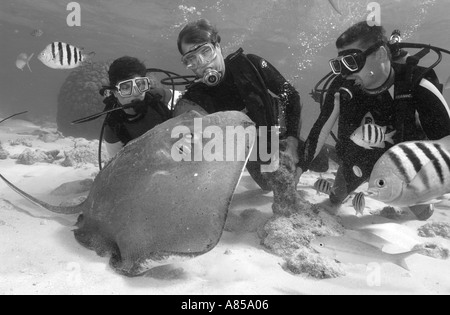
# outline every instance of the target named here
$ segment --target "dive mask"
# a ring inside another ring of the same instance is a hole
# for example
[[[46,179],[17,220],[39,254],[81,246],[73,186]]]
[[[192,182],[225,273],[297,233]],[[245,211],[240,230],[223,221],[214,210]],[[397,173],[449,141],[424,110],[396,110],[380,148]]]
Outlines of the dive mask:
[[[184,55],[181,60],[186,67],[191,70],[196,70],[209,64],[217,57],[215,46],[211,43],[206,43],[196,47]]]
[[[131,79],[119,82],[116,86],[116,88],[121,97],[125,98],[130,97],[133,95],[134,88],[138,88],[136,89],[140,92],[138,93],[144,93],[150,90],[151,86],[149,78],[145,77],[139,77],[137,78]]]
[[[348,75],[360,72],[364,67],[366,63],[367,57],[377,51],[380,47],[384,45],[384,42],[380,40],[363,52],[363,51],[356,49],[351,49],[340,52],[338,57],[330,60],[329,63],[332,70],[334,74],[339,75]]]

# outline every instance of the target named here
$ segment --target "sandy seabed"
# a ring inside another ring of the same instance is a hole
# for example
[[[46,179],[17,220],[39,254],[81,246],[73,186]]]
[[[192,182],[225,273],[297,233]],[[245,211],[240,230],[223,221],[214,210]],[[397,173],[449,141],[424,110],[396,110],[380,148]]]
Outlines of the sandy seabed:
[[[78,216],[63,216],[53,214],[39,208],[20,197],[2,182],[0,188],[0,294],[178,294],[244,294],[249,295],[272,294],[293,295],[302,294],[390,294],[450,294],[450,260],[433,258],[416,254],[406,260],[411,272],[389,263],[384,264],[378,271],[367,265],[349,264],[339,265],[346,275],[332,279],[318,280],[304,274],[295,274],[288,269],[286,260],[270,252],[261,242],[259,232],[262,225],[272,217],[273,194],[264,194],[246,172],[235,195],[230,211],[226,229],[219,243],[211,252],[186,262],[153,269],[144,276],[130,279],[117,274],[109,267],[108,258],[102,258],[77,243],[72,232]],[[47,202],[58,205],[64,202],[75,202],[87,194],[89,179],[94,179],[99,167],[91,163],[68,163],[65,154],[83,141],[78,139],[46,136],[56,134],[55,128],[37,126],[23,120],[11,120],[0,125],[0,139],[3,149],[10,154],[7,159],[0,160],[0,173],[23,190]],[[404,251],[411,250],[414,245],[428,243],[445,250],[450,249],[449,228],[450,201],[446,201],[437,206],[437,211],[428,222],[419,222],[408,212],[386,217],[378,215],[385,205],[367,198],[365,216],[357,217],[349,200],[339,212],[339,220],[346,229],[355,229],[375,226],[389,230],[396,246]],[[326,201],[326,196],[317,194],[312,186],[321,174],[305,173],[298,187],[305,199],[314,204]],[[39,150],[50,160],[29,165],[18,164],[18,156],[28,149],[32,151]],[[76,182],[65,189],[60,189],[62,184]],[[334,169],[322,177],[333,178]]]

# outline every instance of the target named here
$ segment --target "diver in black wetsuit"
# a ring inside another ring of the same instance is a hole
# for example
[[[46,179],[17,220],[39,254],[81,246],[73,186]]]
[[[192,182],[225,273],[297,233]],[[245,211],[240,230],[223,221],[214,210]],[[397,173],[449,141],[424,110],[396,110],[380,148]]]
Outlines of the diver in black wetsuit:
[[[144,64],[137,59],[132,57],[123,57],[114,61],[110,67],[109,72],[110,87],[106,88],[112,92],[104,101],[106,106],[105,111],[120,106],[133,105],[130,108],[113,112],[108,115],[105,121],[106,125],[104,136],[109,157],[114,157],[127,143],[141,136],[158,125],[171,118],[171,113],[168,105],[174,93],[170,90],[153,88],[149,78],[146,77],[147,70]]]
[[[202,19],[186,26],[179,35],[178,42],[179,51],[183,56],[182,61],[186,67],[195,73],[199,80],[188,88],[182,99],[178,102],[175,111],[175,116],[198,105],[208,113],[213,113],[221,111],[243,111],[254,121],[257,127],[267,126],[269,130],[280,123],[278,113],[282,111],[285,115],[285,123],[286,127],[284,138],[286,138],[287,146],[285,153],[297,164],[298,160],[298,154],[301,107],[299,94],[295,89],[269,62],[258,56],[244,54],[242,48],[226,58],[223,57],[218,32],[207,20]],[[268,191],[272,190],[261,173],[259,162],[249,162],[247,168],[253,178],[263,189]]]
[[[325,142],[338,118],[339,124],[337,151],[342,163],[338,171],[334,191],[329,198],[333,207],[339,207],[346,198],[370,177],[373,167],[380,157],[393,145],[385,141],[385,148],[375,147],[367,150],[351,140],[352,134],[363,125],[372,124],[387,128],[386,133],[396,132],[394,139],[396,144],[406,141],[421,140],[437,140],[450,135],[450,109],[440,91],[435,85],[436,78],[433,71],[426,77],[422,76],[424,68],[407,64],[393,63],[384,28],[376,26],[371,27],[364,21],[352,27],[339,37],[336,44],[340,56],[330,61],[333,72],[340,75],[332,84],[326,98],[325,105],[307,140],[304,153],[299,165],[303,171],[308,170],[310,163],[318,153]],[[410,208],[420,220],[427,220],[433,213],[433,206],[418,206]]]

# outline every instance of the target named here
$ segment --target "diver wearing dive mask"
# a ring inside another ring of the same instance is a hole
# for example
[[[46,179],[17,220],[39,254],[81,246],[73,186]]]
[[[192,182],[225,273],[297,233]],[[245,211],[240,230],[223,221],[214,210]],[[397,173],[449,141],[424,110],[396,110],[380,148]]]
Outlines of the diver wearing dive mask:
[[[129,57],[123,57],[114,61],[109,68],[109,75],[110,87],[105,87],[106,95],[104,102],[106,106],[104,111],[122,107],[123,109],[112,112],[107,115],[105,121],[106,126],[105,129],[104,138],[109,157],[113,157],[129,142],[141,136],[158,125],[171,118],[171,113],[168,104],[172,96],[171,90],[159,89],[152,86],[150,79],[146,77],[147,69],[144,64],[135,58]]]
[[[391,52],[384,28],[380,26],[371,27],[364,21],[353,26],[341,35],[335,43],[340,55],[329,62],[334,74],[339,75],[330,85],[321,113],[309,135],[305,151],[301,155],[305,159],[299,164],[303,171],[307,171],[325,143],[334,126],[338,122],[338,134],[336,150],[341,161],[335,183],[335,188],[330,196],[330,207],[335,208],[340,207],[346,198],[368,180],[377,161],[393,144],[383,140],[379,145],[363,144],[369,137],[373,141],[373,135],[361,135],[362,139],[357,139],[359,129],[365,125],[375,125],[385,130],[384,137],[391,132],[395,144],[407,141],[438,140],[450,135],[450,109],[438,87],[434,84],[432,72],[408,62],[401,64],[393,62],[406,55],[402,50]],[[419,220],[426,220],[433,214],[433,206],[421,205],[410,208]],[[343,91],[350,91],[352,98],[342,99]],[[395,37],[391,40],[400,40]]]
[[[212,67],[208,67],[217,57],[216,44],[207,42],[196,46],[185,54],[183,56],[181,60],[186,67],[188,69],[195,72],[198,76],[202,78],[195,82],[202,82],[210,87],[215,86],[219,84],[222,78],[222,73]],[[203,72],[200,76],[199,74]]]
[[[286,155],[290,156],[294,162],[298,161],[297,148],[299,144],[300,116],[301,110],[299,94],[295,89],[269,62],[258,56],[244,53],[242,48],[224,58],[220,44],[221,40],[217,30],[209,21],[203,19],[187,24],[180,33],[178,39],[178,47],[183,65],[195,73],[199,80],[189,86],[181,99],[177,104],[175,110],[175,115],[180,115],[184,112],[192,109],[194,103],[209,114],[224,111],[241,111],[247,114],[257,127],[267,127],[269,133],[273,127],[282,125],[287,144]],[[247,167],[252,177],[263,190],[272,190],[268,180],[261,172],[261,164],[268,161],[248,162]],[[274,153],[278,148],[268,148],[268,152]],[[283,114],[286,119],[285,127],[281,122]]]

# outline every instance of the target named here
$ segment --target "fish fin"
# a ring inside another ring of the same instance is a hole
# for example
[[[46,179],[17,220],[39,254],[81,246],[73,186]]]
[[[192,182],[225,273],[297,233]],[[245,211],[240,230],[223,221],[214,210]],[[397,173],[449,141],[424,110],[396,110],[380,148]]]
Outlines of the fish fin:
[[[387,131],[387,127],[385,126],[381,126],[383,127],[380,127],[383,133],[386,133]]]
[[[408,271],[410,271],[410,269],[407,264],[405,260],[409,257],[415,254],[420,254],[421,251],[417,250],[413,250],[415,251],[405,252],[407,253],[395,254],[393,256],[394,260],[393,262],[397,265]]]
[[[373,150],[373,149],[370,145],[363,141],[362,141],[359,143],[358,143],[354,141],[355,144],[365,149],[369,150]]]
[[[84,60],[83,59],[83,64],[92,64],[92,58],[97,54],[94,52],[92,52],[88,54],[83,54]]]
[[[434,160],[432,160],[421,168],[421,169],[408,185],[408,188],[412,188],[415,192],[419,193],[421,192],[425,192],[429,190],[426,186],[423,180],[424,178],[428,178],[430,177],[426,175],[428,174],[434,174],[435,171]]]
[[[31,68],[29,64],[30,60],[33,58],[34,54],[33,52],[27,60],[27,64],[26,62],[28,69],[29,67],[30,72],[32,72]]]
[[[379,144],[378,147],[384,149],[386,146],[384,142],[383,142]]]
[[[394,145],[395,143],[393,139],[393,138],[397,132],[395,129],[394,131],[386,135],[385,141],[390,143]]]
[[[441,145],[448,151],[450,151],[450,136],[448,136],[438,141],[436,142]]]

